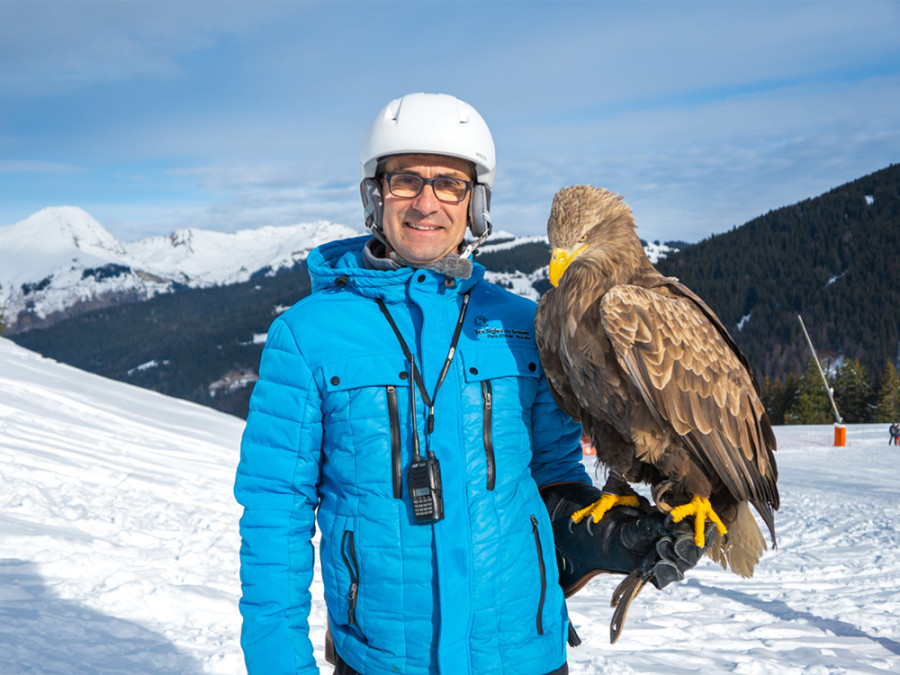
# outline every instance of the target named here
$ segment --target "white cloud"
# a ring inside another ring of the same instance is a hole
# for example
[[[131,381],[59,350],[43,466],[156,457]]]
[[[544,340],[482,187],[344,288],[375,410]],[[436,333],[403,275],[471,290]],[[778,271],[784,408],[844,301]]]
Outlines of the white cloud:
[[[103,0],[88,2],[57,0],[41,0],[32,2],[0,2],[0,91],[7,96],[53,95],[63,90],[139,78],[166,79],[178,76],[184,71],[178,57],[210,46],[223,37],[245,31],[288,8],[278,3],[216,3],[191,1],[169,2],[134,2]]]
[[[324,218],[356,227],[362,216],[357,192],[359,144],[371,116],[390,98],[414,90],[451,92],[477,106],[492,127],[498,150],[498,180],[494,192],[494,225],[521,234],[541,234],[554,191],[571,183],[597,183],[623,193],[636,212],[644,239],[697,239],[899,161],[900,137],[894,117],[900,106],[899,2],[677,2],[523,3],[491,2],[470,3],[154,2],[0,2],[0,170],[24,187],[0,201],[0,222],[14,222],[26,207],[35,210],[84,190],[83,208],[96,204],[126,228],[130,203],[134,228],[166,231],[191,224],[225,230]],[[40,182],[41,174],[89,166],[63,192],[61,180]],[[436,16],[450,8],[450,20],[436,24]]]

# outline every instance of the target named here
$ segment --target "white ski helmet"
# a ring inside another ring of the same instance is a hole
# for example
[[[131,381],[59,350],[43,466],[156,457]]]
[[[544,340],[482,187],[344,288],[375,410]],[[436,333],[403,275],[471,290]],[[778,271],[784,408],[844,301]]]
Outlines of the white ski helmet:
[[[489,213],[490,191],[494,181],[495,165],[495,148],[489,128],[481,116],[473,107],[456,97],[444,94],[413,93],[391,101],[375,117],[368,129],[363,142],[361,156],[361,195],[365,211],[366,225],[379,239],[383,239],[381,220],[383,202],[376,176],[380,161],[389,156],[404,154],[435,154],[460,158],[473,163],[476,173],[476,184],[473,188],[469,212],[469,225],[479,244],[487,238],[491,230]]]
[[[456,157],[470,161],[475,165],[477,182],[491,188],[494,182],[495,150],[491,134],[483,118],[472,106],[453,96],[442,94],[414,93],[394,100],[387,104],[372,121],[364,139],[361,156],[362,178],[374,178],[379,160],[388,156],[402,154],[435,154]]]

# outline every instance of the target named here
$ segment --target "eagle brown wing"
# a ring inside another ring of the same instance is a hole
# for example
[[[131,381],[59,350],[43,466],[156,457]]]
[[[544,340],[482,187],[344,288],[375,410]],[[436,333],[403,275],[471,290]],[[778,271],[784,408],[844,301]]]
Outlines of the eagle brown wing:
[[[558,406],[576,421],[581,422],[581,409],[578,404],[560,357],[561,341],[561,317],[558,312],[560,303],[555,304],[549,299],[555,295],[555,289],[551,289],[541,298],[537,308],[534,321],[536,342],[538,346],[541,363],[550,384],[550,390]]]
[[[712,311],[684,286],[672,280],[665,280],[652,289],[622,285],[607,291],[600,304],[601,322],[611,342],[621,367],[628,374],[655,416],[662,419],[681,437],[704,470],[716,474],[735,499],[752,503],[760,513],[770,530],[774,532],[773,508],[778,509],[777,477],[774,459],[775,439],[759,396],[756,382],[747,368],[745,359]]]

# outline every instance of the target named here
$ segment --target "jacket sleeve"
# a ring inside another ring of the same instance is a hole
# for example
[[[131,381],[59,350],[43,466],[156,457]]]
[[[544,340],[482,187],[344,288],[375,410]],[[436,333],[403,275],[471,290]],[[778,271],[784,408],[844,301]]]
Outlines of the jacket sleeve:
[[[542,375],[532,414],[533,452],[531,471],[538,487],[561,482],[579,482],[593,484],[581,461],[583,454],[580,443],[581,426],[559,408],[554,400],[545,376]]]
[[[260,376],[252,394],[249,413],[241,444],[241,455],[235,482],[235,498],[245,508],[239,525],[242,541],[240,550],[242,593],[240,609],[243,618],[241,643],[249,675],[318,674],[309,634],[310,590],[314,566],[313,536],[322,440],[321,396],[310,368],[304,359],[287,323],[278,318],[270,329],[260,364]]]

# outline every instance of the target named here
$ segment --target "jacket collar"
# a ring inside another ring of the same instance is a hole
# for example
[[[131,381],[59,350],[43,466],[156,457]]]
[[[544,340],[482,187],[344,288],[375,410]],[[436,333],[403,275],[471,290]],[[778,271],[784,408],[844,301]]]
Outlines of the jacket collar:
[[[391,270],[378,270],[367,267],[363,249],[372,236],[366,235],[358,237],[330,242],[312,250],[306,260],[314,292],[338,286],[350,286],[361,295],[373,298],[381,298],[387,302],[402,302],[408,298],[410,285],[415,283],[419,289],[433,288],[436,293],[453,297],[457,294],[466,292],[484,278],[484,267],[473,261],[471,276],[467,279],[454,279],[434,270],[403,267]]]

